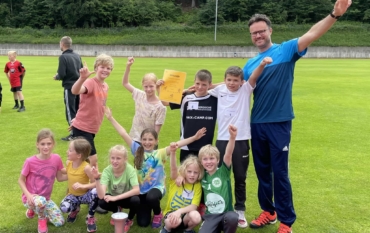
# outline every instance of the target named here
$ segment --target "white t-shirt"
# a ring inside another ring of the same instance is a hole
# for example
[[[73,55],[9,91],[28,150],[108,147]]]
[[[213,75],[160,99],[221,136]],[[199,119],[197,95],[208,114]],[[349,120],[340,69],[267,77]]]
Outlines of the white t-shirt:
[[[220,85],[213,89],[209,90],[209,94],[218,98],[217,118],[218,126],[218,133],[217,140],[229,140],[230,136],[228,130],[228,126],[231,124],[237,127],[238,131],[237,135],[236,140],[246,140],[251,139],[250,128],[250,98],[252,93],[254,89],[249,83],[250,82],[245,82],[236,92],[232,92],[228,90],[225,84]]]

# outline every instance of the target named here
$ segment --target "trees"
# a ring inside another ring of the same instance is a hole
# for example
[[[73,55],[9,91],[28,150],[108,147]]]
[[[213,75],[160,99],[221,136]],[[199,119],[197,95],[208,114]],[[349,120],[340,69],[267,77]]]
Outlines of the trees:
[[[168,21],[177,22],[196,23],[206,25],[214,25],[216,0],[0,0],[0,26],[7,27],[22,27],[43,28],[48,27],[79,28],[147,26],[157,21]],[[218,23],[231,22],[245,22],[255,13],[267,14],[275,24],[294,23],[315,23],[330,13],[335,0],[262,0],[218,0]],[[370,23],[370,0],[354,0],[343,19],[351,21]],[[185,12],[180,11],[182,6]]]

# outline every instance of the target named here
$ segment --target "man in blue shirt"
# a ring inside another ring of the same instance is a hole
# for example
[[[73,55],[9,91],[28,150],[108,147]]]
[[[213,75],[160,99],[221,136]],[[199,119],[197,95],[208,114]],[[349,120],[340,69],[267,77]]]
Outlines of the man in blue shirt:
[[[272,29],[270,19],[264,14],[255,14],[249,21],[249,25],[252,42],[259,49],[259,53],[256,57],[249,59],[244,68],[244,76],[247,80],[264,57],[271,57],[274,62],[266,66],[258,80],[254,92],[254,102],[251,115],[251,142],[255,168],[259,182],[258,193],[259,203],[263,211],[258,218],[252,221],[250,225],[251,228],[259,228],[269,224],[275,224],[277,218],[281,222],[278,233],[292,233],[291,227],[296,218],[292,198],[292,190],[288,173],[288,159],[291,136],[291,122],[294,117],[292,102],[292,88],[294,76],[294,70],[296,61],[306,54],[308,46],[327,32],[340,16],[344,14],[351,4],[351,0],[337,0],[331,13],[312,27],[309,31],[302,36],[279,44],[272,44],[271,39]]]

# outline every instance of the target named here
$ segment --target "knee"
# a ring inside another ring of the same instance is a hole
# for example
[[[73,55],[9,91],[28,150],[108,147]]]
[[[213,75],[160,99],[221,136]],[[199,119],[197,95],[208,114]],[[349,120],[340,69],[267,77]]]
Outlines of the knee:
[[[201,216],[198,211],[192,211],[188,213],[189,217],[189,219],[192,223],[196,225],[200,223],[202,220]]]
[[[236,224],[237,226],[238,222],[238,214],[233,211],[228,211],[230,212],[225,213],[224,220],[226,222],[229,224],[233,225]]]
[[[70,212],[71,208],[71,206],[69,202],[63,202],[60,204],[60,208],[63,213],[67,213]]]
[[[131,205],[137,207],[140,205],[140,200],[139,196],[132,196],[130,200]]]
[[[39,208],[44,208],[46,206],[47,202],[46,198],[42,196],[35,196],[34,199],[35,206],[37,206]]]

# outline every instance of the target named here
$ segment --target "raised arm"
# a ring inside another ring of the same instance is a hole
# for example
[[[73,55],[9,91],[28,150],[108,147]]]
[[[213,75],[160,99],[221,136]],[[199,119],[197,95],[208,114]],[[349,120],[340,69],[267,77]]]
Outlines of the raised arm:
[[[264,67],[268,64],[272,63],[272,58],[270,57],[265,57],[261,62],[259,66],[254,70],[248,80],[249,84],[253,87],[255,87],[257,80],[263,71]]]
[[[131,65],[134,63],[134,59],[133,57],[129,57],[126,65],[126,69],[123,77],[122,84],[126,89],[132,93],[133,92],[135,87],[133,86],[129,83],[129,77]]]
[[[237,133],[237,129],[235,126],[231,125],[229,125],[229,132],[230,136],[229,141],[226,148],[224,158],[223,160],[227,167],[230,167],[232,162],[232,156],[234,149],[235,145],[235,141]]]
[[[307,48],[310,44],[319,38],[327,32],[337,20],[335,17],[340,16],[341,16],[345,13],[352,2],[351,0],[337,0],[334,6],[333,12],[332,13],[333,17],[329,15],[320,21],[310,28],[311,29],[298,39],[298,51],[301,52]]]
[[[204,136],[206,132],[206,128],[204,127],[200,129],[199,129],[196,134],[191,137],[181,140],[176,143],[178,147],[179,148],[180,148],[189,144],[197,140],[198,140]],[[170,153],[170,147],[167,147],[166,150],[168,156]]]
[[[164,80],[160,79],[158,81],[157,79],[156,85],[156,89],[159,97],[160,93],[160,87],[164,84]],[[163,101],[161,101],[164,106],[168,106],[170,105],[169,102]]]
[[[83,85],[83,84],[87,79],[90,75],[95,73],[95,71],[89,71],[89,70],[85,61],[84,64],[83,68],[81,68],[79,72],[80,72],[80,76],[78,80],[73,85],[71,90],[72,94],[76,95],[86,93],[86,89]]]
[[[111,110],[110,111],[109,107],[105,107],[105,114],[107,118],[108,119],[119,134],[124,140],[127,144],[129,146],[131,146],[133,141],[125,129],[113,118]]]
[[[177,147],[178,149],[177,143],[172,142],[169,147],[170,153],[170,163],[171,175],[171,179],[174,180],[178,177],[178,171],[176,157],[176,153]]]

